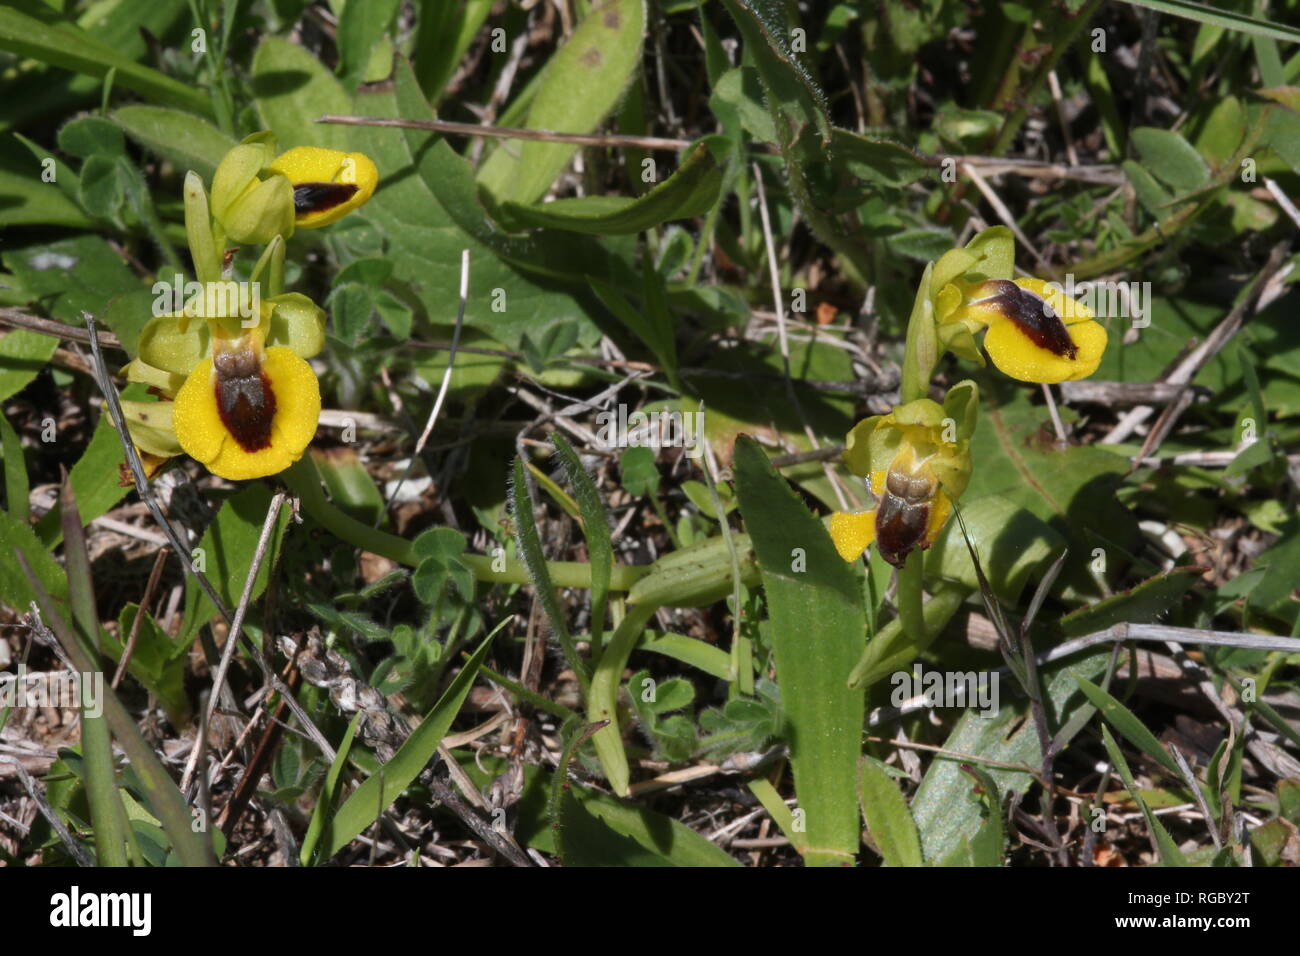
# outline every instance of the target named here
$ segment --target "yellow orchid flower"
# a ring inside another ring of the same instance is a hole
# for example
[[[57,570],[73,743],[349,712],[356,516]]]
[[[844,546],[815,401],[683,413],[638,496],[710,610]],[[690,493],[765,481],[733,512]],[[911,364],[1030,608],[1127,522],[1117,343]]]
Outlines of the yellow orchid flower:
[[[284,152],[269,165],[269,171],[285,176],[293,186],[293,199],[295,210],[295,225],[299,228],[314,228],[330,224],[365,203],[373,194],[378,182],[378,171],[372,160],[360,152],[349,153],[318,147],[297,147]]]
[[[854,561],[874,542],[885,559],[900,568],[912,550],[928,548],[935,541],[953,511],[953,501],[964,491],[972,470],[969,442],[974,430],[978,396],[974,382],[965,381],[951,388],[942,406],[929,399],[919,399],[896,408],[887,415],[865,419],[851,431],[846,441],[845,464],[856,474],[866,477],[878,503],[875,509],[856,513],[834,512],[828,527],[837,551],[845,561]]]
[[[216,337],[212,357],[201,360],[187,378],[174,401],[173,424],[181,448],[215,474],[229,480],[246,480],[278,473],[298,460],[314,436],[321,408],[319,385],[311,366],[290,348],[279,346],[265,347],[258,329],[236,339]]]
[[[217,168],[212,184],[211,213],[221,225],[226,237],[240,244],[269,243],[277,234],[287,240],[297,228],[314,228],[330,224],[368,201],[378,184],[378,171],[372,160],[364,154],[310,146],[296,147],[274,157],[274,139],[268,134],[256,134],[228,152]]]
[[[1065,295],[1057,285],[1035,278],[993,279],[969,284],[962,290],[956,282],[943,287],[938,296],[939,339],[958,342],[962,329],[972,333],[986,327],[984,346],[995,366],[1011,377],[1021,381],[1048,384],[1084,378],[1096,372],[1107,344],[1107,332],[1086,306]]]
[[[245,328],[247,320],[198,308],[212,296],[195,297],[184,311],[151,319],[141,336],[140,356],[128,367],[129,380],[147,382],[175,402],[149,404],[148,410],[166,404],[166,414],[156,410],[148,429],[128,418],[128,426],[138,447],[159,455],[163,450],[156,430],[162,429],[174,436],[172,455],[184,451],[224,479],[243,480],[275,474],[298,460],[314,435],[321,406],[317,377],[305,359],[319,352],[324,344],[324,312],[308,298],[296,292],[261,300],[256,324]]]

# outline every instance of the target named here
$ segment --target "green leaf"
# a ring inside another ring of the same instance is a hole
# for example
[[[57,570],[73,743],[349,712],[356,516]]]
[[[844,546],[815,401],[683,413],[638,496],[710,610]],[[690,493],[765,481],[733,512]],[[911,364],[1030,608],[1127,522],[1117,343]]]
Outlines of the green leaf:
[[[775,655],[798,802],[806,817],[807,849],[805,859],[810,864],[845,864],[853,861],[859,844],[856,781],[865,695],[846,686],[847,678],[863,648],[866,626],[859,586],[847,564],[840,559],[822,522],[811,515],[753,440],[743,436],[736,442],[733,461],[741,510],[758,559],[769,608],[769,632]],[[817,641],[807,641],[807,634],[817,634]]]
[[[1101,730],[1104,744],[1111,761],[1123,781],[1125,786],[1146,819],[1162,861],[1167,866],[1187,866],[1187,862],[1166,829],[1142,798],[1133,778],[1128,765],[1118,745],[1107,727],[1102,726]]]
[[[104,716],[114,737],[128,758],[131,772],[140,780],[142,790],[154,815],[161,823],[181,864],[187,866],[214,866],[211,842],[193,831],[189,808],[176,785],[140,732],[133,717],[123,706],[112,689],[104,685],[101,694]],[[33,589],[46,623],[55,634],[77,670],[83,674],[101,674],[96,662],[91,658],[64,617],[62,609],[39,582]],[[0,528],[8,518],[0,516]],[[0,567],[8,567],[8,562],[0,562]]]
[[[1030,404],[1024,393],[998,406],[987,393],[970,449],[977,465],[961,501],[966,506],[987,495],[999,495],[1051,527],[1069,543],[1071,557],[1062,578],[1065,596],[1095,595],[1097,589],[1087,567],[1098,544],[1106,548],[1112,560],[1137,545],[1138,531],[1133,513],[1117,501],[1115,494],[1128,473],[1128,460],[1096,446],[1070,446],[1061,450],[1051,438],[1046,409]],[[981,559],[996,567],[1000,559],[1015,567],[1014,555],[981,553]],[[950,545],[963,546],[959,537],[949,537]],[[1050,552],[1059,554],[1058,542],[1053,541]],[[951,522],[946,534],[952,536]],[[1116,351],[1129,351],[1130,345]],[[1007,520],[1018,521],[1013,514]]]
[[[232,611],[239,603],[272,498],[272,492],[264,484],[248,484],[224,503],[191,554],[179,556],[197,565],[201,561],[208,579],[217,593]],[[199,630],[217,611],[211,600],[192,579],[188,577],[184,621],[176,641],[178,648],[187,648]],[[252,589],[250,601],[255,601],[266,588],[271,570],[276,564],[284,532],[290,520],[289,509],[282,508]]]
[[[653,604],[637,604],[630,607],[614,632],[609,645],[600,656],[591,676],[588,697],[588,722],[592,724],[607,720],[609,724],[596,731],[593,737],[593,745],[612,790],[619,796],[626,796],[629,791],[629,768],[618,720],[617,696],[620,683],[629,656],[646,624],[659,609]]]
[[[1129,742],[1159,764],[1176,779],[1182,779],[1177,763],[1155,736],[1129,709],[1106,691],[1080,675],[1077,679],[1080,688],[1088,699],[1098,710],[1106,721],[1116,728]]]
[[[864,756],[860,761],[859,780],[862,811],[868,829],[887,866],[924,866],[918,832],[904,797],[895,783],[875,759]]]
[[[477,36],[482,25],[489,15],[495,0],[464,0],[458,3],[447,3],[442,0],[423,0],[419,3],[418,25],[412,59],[416,67],[421,88],[431,102],[437,102],[443,89],[461,63],[467,50]]]
[[[723,179],[722,164],[730,147],[728,141],[717,135],[706,138],[686,152],[681,165],[673,174],[640,197],[594,196],[556,200],[545,204],[529,206],[510,201],[503,202],[500,208],[505,224],[514,227],[551,228],[595,235],[634,234],[669,221],[703,215],[718,201]]]
[[[776,131],[772,118],[763,102],[763,91],[757,71],[752,67],[731,68],[717,80],[710,102],[711,108],[732,135],[739,138],[739,131],[727,124],[737,123],[754,138],[763,142],[776,143]]]
[[[1011,604],[1016,601],[1030,575],[1052,555],[1060,552],[1065,544],[1060,534],[1033,514],[999,494],[975,496],[964,495],[959,505],[970,543],[978,555],[984,572],[996,595]],[[970,591],[978,590],[978,580],[960,524],[954,519],[949,521],[934,544],[926,554],[925,569],[927,577],[938,577],[965,585]]]
[[[387,33],[401,4],[401,0],[371,0],[371,2],[351,4],[344,6],[336,34],[339,48],[338,74],[346,85],[353,87],[365,78],[364,73],[369,63],[372,50]]]
[[[112,112],[111,118],[131,139],[150,152],[168,161],[181,173],[192,170],[200,175],[206,182],[210,182],[220,159],[238,142],[203,119],[190,113],[165,107],[136,104],[122,107]]]
[[[138,64],[115,49],[100,42],[89,33],[71,23],[48,24],[10,7],[0,7],[0,48],[24,57],[28,57],[65,69],[101,78],[110,70],[114,70],[115,84],[160,102],[210,114],[211,108],[207,94],[199,89],[173,79],[151,68]]]
[[[99,236],[82,235],[46,244],[29,246],[0,254],[0,259],[21,283],[22,292],[31,300],[39,300],[43,311],[54,317],[79,327],[84,325],[81,310],[99,317],[112,297],[141,289],[141,282],[131,271],[120,254]]]
[[[6,507],[8,514],[16,522],[23,525],[27,524],[30,511],[30,484],[25,457],[20,438],[6,416],[0,415],[0,455],[3,459],[3,467]]]
[[[1190,143],[1181,135],[1170,130],[1148,127],[1139,127],[1131,131],[1130,136],[1147,168],[1159,179],[1171,187],[1181,192],[1188,192],[1206,185],[1210,180],[1210,171],[1205,161]]]
[[[45,366],[58,346],[58,338],[27,330],[19,329],[7,332],[0,339],[0,401],[7,399],[27,386]]]
[[[1124,0],[1132,5],[1222,28],[1240,32],[1253,36],[1267,37],[1286,42],[1300,43],[1300,30],[1290,26],[1260,19],[1231,10],[1215,7],[1192,0]]]
[[[258,113],[265,127],[274,132],[281,150],[310,145],[347,150],[348,133],[346,127],[314,122],[321,114],[346,114],[350,112],[351,100],[344,88],[313,55],[302,47],[278,37],[268,35],[258,46],[252,61],[252,86]],[[394,173],[380,166],[381,184],[383,175]]]
[[[550,576],[534,516],[533,505],[526,480],[523,459],[516,456],[510,490],[511,509],[520,555],[526,567],[539,601],[564,652],[567,660],[585,688],[589,680],[586,662],[580,658],[568,627],[567,620],[557,598]]]
[[[656,634],[646,630],[638,642],[637,649],[660,654],[682,662],[720,680],[729,681],[733,679],[730,655],[722,649],[701,640],[671,633]]]
[[[141,611],[136,603],[127,603],[119,614],[117,636],[105,632],[103,637],[105,653],[113,660],[120,660],[124,645],[134,627],[137,614],[143,614],[137,631],[136,644],[128,665],[128,672],[159,700],[174,727],[188,726],[192,716],[191,708],[184,684],[188,663],[185,654],[179,653],[170,636],[164,632],[147,610]]]
[[[110,121],[98,116],[82,116],[72,120],[60,128],[57,139],[60,150],[83,159],[88,159],[98,154],[111,159],[125,156],[123,133]]]
[[[78,206],[72,188],[76,182],[76,174],[56,158],[35,146],[24,148],[25,141],[7,136],[0,139],[0,226],[41,225],[82,229],[93,228],[95,224]],[[56,179],[47,182],[45,177],[53,175]],[[37,150],[44,155],[33,155]]]
[[[525,128],[574,133],[591,133],[615,107],[641,61],[641,45],[646,26],[645,0],[613,0],[592,9],[565,43],[548,61],[524,124]],[[505,141],[492,152],[479,170],[478,181],[499,200],[530,204],[540,199],[568,164],[577,147],[571,144],[533,141]]]
[[[105,414],[100,417],[90,441],[70,472],[72,486],[82,509],[81,519],[88,523],[110,511],[131,489],[130,485],[123,483],[120,469],[126,461],[124,448],[109,415]],[[57,504],[37,522],[36,533],[48,547],[55,547],[62,539],[60,508]],[[128,400],[144,398],[145,387],[137,385],[128,388],[123,396]]]
[[[359,710],[350,723],[328,771],[303,841],[300,853],[300,865],[305,866],[311,865],[315,849],[327,826],[326,822],[332,813],[334,801],[337,797],[339,784],[358,727],[365,715]]]
[[[639,497],[655,494],[660,486],[660,477],[654,453],[650,448],[642,446],[635,446],[625,449],[620,458],[620,471],[622,487],[632,496]]]
[[[611,530],[607,513],[596,486],[569,442],[559,431],[552,433],[551,440],[561,461],[566,477],[581,510],[583,535],[587,545],[592,578],[592,648],[601,648],[605,622],[605,614],[614,559]]]
[[[1153,623],[1168,610],[1178,604],[1200,579],[1205,569],[1197,567],[1174,568],[1146,580],[1136,586],[1081,608],[1065,616],[1060,622],[1063,633],[1069,638],[1102,630],[1120,622],[1139,623]]]
[[[577,319],[582,343],[598,339],[597,327],[585,317],[589,307],[565,287],[589,271],[609,277],[631,277],[631,272],[609,248],[609,243],[570,233],[547,233],[514,239],[496,229],[477,197],[472,168],[443,141],[422,130],[355,129],[349,145],[371,156],[380,170],[381,182],[374,198],[358,213],[384,233],[389,244],[385,256],[393,265],[392,280],[408,302],[414,296],[433,324],[446,324],[455,316],[456,300],[449,292],[459,287],[461,251],[470,250],[471,268],[465,323],[516,349],[525,330],[535,341],[552,323]],[[399,61],[393,90],[364,88],[358,95],[354,112],[364,115],[433,118],[407,62]]]
[[[962,772],[959,760],[939,755],[928,768],[911,803],[911,811],[920,832],[926,861],[935,862],[948,858],[964,840],[975,839],[987,812],[981,799],[972,792],[971,779]],[[1037,730],[1023,700],[1010,700],[1011,694],[1002,694],[999,712],[990,719],[971,709],[964,712],[943,744],[945,751],[1002,763],[1040,767],[1042,758]],[[1109,649],[1097,651],[1070,664],[1057,667],[1043,675],[1044,693],[1048,711],[1064,722],[1083,702],[1074,675],[1096,676],[1105,669],[1109,656]],[[987,771],[1003,795],[1025,793],[1035,778],[1027,772],[989,765]]]
[[[464,703],[495,637],[512,619],[506,617],[486,636],[438,701],[388,762],[358,786],[330,821],[320,839],[319,860],[331,858],[362,832],[402,794],[435,755],[438,747]]]

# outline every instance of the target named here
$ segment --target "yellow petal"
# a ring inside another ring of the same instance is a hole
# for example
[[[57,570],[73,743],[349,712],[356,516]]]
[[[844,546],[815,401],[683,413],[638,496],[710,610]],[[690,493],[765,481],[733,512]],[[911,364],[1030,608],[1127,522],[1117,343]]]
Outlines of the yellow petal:
[[[215,397],[215,381],[212,358],[206,358],[196,365],[177,394],[174,404],[173,423],[179,442],[187,454],[201,462],[206,463],[216,458],[229,435],[220,418]]]
[[[922,546],[928,548],[934,543],[952,513],[952,504],[950,498],[941,487],[937,492],[932,501],[928,523]]]
[[[994,364],[1004,373],[1020,381],[1051,384],[1084,378],[1094,373],[1099,365],[1107,344],[1107,332],[1097,321],[1089,320],[1067,325],[1067,330],[1077,350],[1077,356],[1072,359],[1065,355],[1058,355],[1032,341],[1009,319],[992,323],[985,337],[984,344]]]
[[[838,553],[846,561],[856,561],[875,538],[875,520],[876,512],[874,510],[857,513],[834,512],[830,517],[830,533]]]
[[[220,418],[216,397],[216,383],[211,359],[206,359],[195,368],[176,398],[174,420],[177,436],[186,453],[202,463],[215,474],[229,480],[247,480],[278,473],[299,459],[315,434],[321,405],[318,381],[309,364],[286,347],[267,348],[262,366],[277,404],[271,426],[271,445],[250,453],[239,445]]]
[[[368,201],[378,184],[378,172],[372,160],[363,153],[350,153],[318,147],[296,147],[279,156],[268,168],[287,177],[295,189],[295,201],[299,206],[295,224],[300,228],[314,228],[330,224]],[[338,185],[356,187],[356,191],[341,201],[332,201],[327,192],[321,201],[329,201],[328,207],[312,209],[311,185],[321,186]]]

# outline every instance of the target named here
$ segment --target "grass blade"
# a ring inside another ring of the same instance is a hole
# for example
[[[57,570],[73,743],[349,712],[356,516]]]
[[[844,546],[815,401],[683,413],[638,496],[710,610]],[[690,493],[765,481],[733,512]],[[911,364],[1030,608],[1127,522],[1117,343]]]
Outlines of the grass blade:
[[[419,725],[381,770],[366,779],[349,797],[331,821],[320,843],[318,860],[329,859],[373,823],[416,778],[428,763],[462,707],[495,637],[512,618],[506,618],[487,635],[452,683]]]
[[[134,841],[117,788],[110,733],[102,712],[93,716],[95,692],[102,694],[105,678],[101,671],[80,673],[82,755],[86,771],[86,789],[96,841],[96,855],[98,866],[121,867],[128,865],[127,849]],[[98,620],[89,556],[71,483],[65,474],[60,491],[61,518],[64,538],[65,567],[74,622],[82,638],[98,659],[100,626]]]
[[[552,433],[551,440],[557,451],[579,507],[582,518],[582,526],[590,560],[592,584],[591,639],[592,655],[599,655],[601,650],[610,582],[614,560],[611,531],[606,510],[595,485],[570,443],[559,431]]]
[[[1154,839],[1155,845],[1163,863],[1169,866],[1184,866],[1189,865],[1166,829],[1141,797],[1128,765],[1117,743],[1107,727],[1103,725],[1101,729],[1105,747],[1112,763],[1115,767],[1129,793],[1145,817]]]
[[[559,604],[542,548],[522,458],[516,457],[510,491],[511,506],[519,550],[542,607],[570,666],[578,676],[585,692],[589,689],[590,676],[586,662],[579,656],[562,609]]]
[[[594,734],[593,744],[612,789],[619,797],[628,795],[629,768],[617,719],[617,697],[623,671],[630,653],[648,622],[658,608],[652,605],[632,605],[615,631],[608,648],[601,656],[591,679],[588,697],[588,720],[592,725],[605,721],[604,726]]]
[[[180,791],[140,732],[133,719],[111,690],[105,686],[103,693],[104,717],[142,782],[153,813],[160,820],[183,866],[215,866],[210,843],[205,836],[193,832],[191,815]],[[46,625],[53,633],[78,670],[84,673],[92,673],[97,670],[78,638],[45,588],[32,572],[25,556],[20,551],[18,560],[36,597]]]

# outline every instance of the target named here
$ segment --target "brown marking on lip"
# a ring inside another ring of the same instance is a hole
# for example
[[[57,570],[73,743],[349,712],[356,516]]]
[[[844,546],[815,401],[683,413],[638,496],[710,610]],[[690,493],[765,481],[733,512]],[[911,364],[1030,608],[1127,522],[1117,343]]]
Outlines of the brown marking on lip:
[[[891,494],[886,494],[881,500],[876,517],[876,540],[881,556],[895,567],[902,567],[911,551],[918,547],[926,547],[924,536],[929,524],[930,512],[930,502],[926,500],[918,503],[911,502]]]
[[[252,352],[217,354],[214,360],[216,371],[215,393],[219,417],[229,432],[244,451],[252,453],[271,446],[271,427],[277,405],[270,381]]]
[[[993,280],[988,284],[995,286],[997,291],[985,301],[995,306],[1021,330],[1034,343],[1058,356],[1066,357],[1072,360],[1077,358],[1078,350],[1060,317],[1050,310],[1046,301],[1030,291],[1008,280]]]
[[[349,200],[359,189],[358,185],[326,182],[310,182],[297,185],[294,189],[294,202],[296,214],[300,216],[329,210]]]

